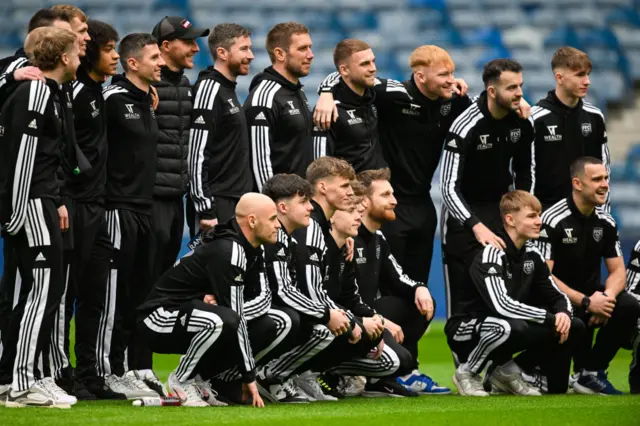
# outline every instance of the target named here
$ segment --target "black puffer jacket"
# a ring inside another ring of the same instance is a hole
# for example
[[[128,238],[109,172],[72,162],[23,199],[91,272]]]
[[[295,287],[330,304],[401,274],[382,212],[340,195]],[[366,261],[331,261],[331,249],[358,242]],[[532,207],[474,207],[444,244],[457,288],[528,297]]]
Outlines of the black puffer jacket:
[[[160,101],[157,110],[155,111],[160,131],[160,136],[158,142],[158,162],[154,189],[153,194],[155,198],[180,198],[186,193],[188,181],[187,168],[187,155],[191,114],[193,104],[191,84],[183,72],[175,72],[164,66],[161,73],[161,81],[154,84],[159,96]]]

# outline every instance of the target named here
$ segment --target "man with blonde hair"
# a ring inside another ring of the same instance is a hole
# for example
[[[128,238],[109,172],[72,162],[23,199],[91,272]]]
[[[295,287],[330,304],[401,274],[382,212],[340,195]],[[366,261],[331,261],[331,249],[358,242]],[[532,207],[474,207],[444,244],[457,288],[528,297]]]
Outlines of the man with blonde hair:
[[[572,349],[584,335],[584,323],[578,319],[572,319],[572,308],[568,297],[558,289],[541,254],[529,240],[539,238],[542,222],[540,217],[541,207],[539,201],[528,192],[517,190],[502,195],[499,208],[504,230],[499,233],[505,242],[505,250],[488,245],[478,251],[471,265],[470,281],[461,289],[454,314],[447,322],[445,329],[448,341],[458,365],[453,380],[461,394],[467,396],[489,396],[484,389],[480,374],[489,362],[495,367],[489,375],[491,385],[501,391],[518,395],[537,396],[541,392],[527,384],[522,377],[521,366],[535,359],[547,379],[546,391],[550,393],[563,393],[567,392]],[[516,358],[512,358],[517,352],[523,352]]]
[[[384,159],[391,170],[391,181],[398,204],[396,210],[397,220],[384,224],[384,232],[393,254],[408,276],[414,280],[427,283],[429,277],[434,237],[437,225],[436,209],[429,193],[433,176],[438,166],[446,134],[453,121],[472,103],[465,93],[467,88],[465,82],[454,78],[455,64],[447,52],[438,46],[424,45],[414,50],[408,61],[412,71],[411,77],[403,82],[390,79],[375,79],[374,91],[378,120],[377,132]],[[337,73],[333,73],[322,83],[320,99],[313,114],[316,124],[326,129],[336,120],[332,92],[345,83],[337,84],[345,78]],[[339,120],[350,118],[343,111]]]
[[[5,274],[0,299],[18,301],[12,308],[3,305],[2,319],[2,357],[0,361],[0,398],[9,407],[31,406],[68,408],[77,401],[57,386],[52,377],[45,377],[37,366],[44,352],[48,350],[54,318],[64,291],[64,278],[62,256],[62,233],[70,227],[66,208],[62,205],[56,172],[60,164],[60,149],[63,139],[67,137],[63,109],[64,100],[59,87],[75,78],[76,70],[80,63],[75,34],[68,30],[48,27],[32,30],[24,44],[29,61],[41,71],[46,80],[23,81],[18,83],[0,111],[0,148],[0,221],[5,242]],[[18,273],[21,279],[20,287],[13,286],[18,276],[10,276]]]
[[[587,54],[572,47],[561,47],[554,54],[550,64],[557,84],[555,89],[548,92],[547,97],[540,100],[531,112],[534,121],[536,137],[532,144],[529,157],[534,181],[532,192],[541,200],[544,210],[571,194],[571,180],[569,174],[570,167],[573,161],[582,156],[590,156],[600,159],[610,174],[610,159],[605,121],[602,111],[594,105],[584,100],[588,92],[592,62]]]

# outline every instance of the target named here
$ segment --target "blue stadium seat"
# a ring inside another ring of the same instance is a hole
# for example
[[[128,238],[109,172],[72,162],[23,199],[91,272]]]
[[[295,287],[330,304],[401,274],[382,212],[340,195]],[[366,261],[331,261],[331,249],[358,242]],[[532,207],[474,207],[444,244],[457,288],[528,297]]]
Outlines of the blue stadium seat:
[[[615,50],[604,47],[594,47],[586,49],[586,50],[593,64],[594,69],[601,70],[620,70],[620,57],[617,51]]]
[[[544,43],[545,47],[559,47],[569,45],[577,48],[581,48],[580,42],[576,32],[572,28],[565,26],[558,28],[546,37]]]
[[[614,10],[606,17],[606,21],[607,25],[625,25],[635,27],[637,28],[640,27],[640,13],[634,7],[628,6],[624,6],[618,8]]]
[[[467,9],[463,10],[459,10],[452,14],[450,18],[452,25],[461,30],[473,29],[480,28],[484,28],[489,20],[489,17],[485,14],[483,10],[479,9]]]
[[[371,29],[376,28],[377,24],[376,15],[368,12],[348,10],[346,11],[341,11],[337,13],[335,19],[340,28],[344,31],[349,31],[359,29]]]
[[[503,58],[508,58],[511,56],[510,53],[503,48],[497,47],[491,47],[493,48],[488,48],[483,51],[482,54],[477,57],[475,61],[475,65],[478,70],[482,70],[485,64],[494,59]]]
[[[442,0],[407,0],[407,5],[411,7],[421,7],[434,9],[442,11],[445,11],[447,6],[448,1]]]
[[[496,28],[489,28],[485,26],[485,27],[474,30],[463,31],[462,36],[464,43],[469,46],[483,46],[499,48],[503,48],[502,36],[500,30]]]
[[[592,72],[591,77],[591,85],[596,89],[598,93],[602,95],[606,102],[621,102],[625,100],[625,94],[628,86],[626,83],[624,75],[620,71],[606,70],[604,71]]]
[[[564,14],[553,5],[550,6],[538,8],[530,13],[529,17],[530,21],[529,23],[536,28],[543,29],[547,29],[556,28],[565,23]]]
[[[584,29],[576,31],[580,43],[584,48],[595,47],[605,47],[611,49],[618,49],[619,47],[618,41],[616,35],[608,28],[596,28],[592,29]]]
[[[490,9],[487,13],[489,21],[486,23],[502,29],[511,28],[522,25],[522,23],[526,21],[526,15],[520,8],[508,5],[502,8]]]

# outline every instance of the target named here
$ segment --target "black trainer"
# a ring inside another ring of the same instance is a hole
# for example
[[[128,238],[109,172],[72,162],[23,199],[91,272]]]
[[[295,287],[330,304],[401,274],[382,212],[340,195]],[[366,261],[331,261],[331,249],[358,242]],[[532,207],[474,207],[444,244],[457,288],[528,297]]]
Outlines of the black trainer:
[[[317,379],[318,382],[324,394],[332,396],[339,399],[343,399],[347,396],[339,390],[339,382],[340,377],[335,375],[327,374],[320,374]]]
[[[67,394],[75,396],[79,400],[96,400],[97,398],[95,394],[88,390],[86,386],[79,380],[73,375],[70,377],[64,377],[55,381],[57,385],[67,393]]]
[[[124,394],[112,391],[106,384],[104,378],[95,376],[97,377],[92,377],[84,378],[82,381],[88,391],[95,395],[96,399],[109,400],[125,400],[128,398]]]
[[[394,379],[381,379],[374,382],[368,379],[363,396],[368,397],[380,397],[384,396],[391,397],[417,397],[419,394],[408,389],[400,384]]]

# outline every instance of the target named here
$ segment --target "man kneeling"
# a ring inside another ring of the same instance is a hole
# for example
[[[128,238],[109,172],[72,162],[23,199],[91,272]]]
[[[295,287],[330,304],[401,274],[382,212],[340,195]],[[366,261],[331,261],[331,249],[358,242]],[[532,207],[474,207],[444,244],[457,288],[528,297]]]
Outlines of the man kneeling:
[[[464,288],[445,327],[448,343],[459,365],[453,379],[460,393],[469,396],[489,396],[483,387],[480,374],[489,362],[496,366],[489,379],[493,387],[505,392],[522,395],[540,395],[539,391],[526,383],[521,377],[520,358],[535,358],[548,379],[548,392],[563,393],[567,391],[572,347],[585,332],[584,322],[572,318],[572,308],[568,298],[558,289],[540,253],[528,239],[538,239],[541,227],[541,203],[532,195],[523,191],[512,191],[501,198],[500,209],[504,230],[502,237],[507,246],[504,251],[488,245],[476,254],[470,269],[471,284]],[[517,352],[523,352],[517,359],[511,358]]]

